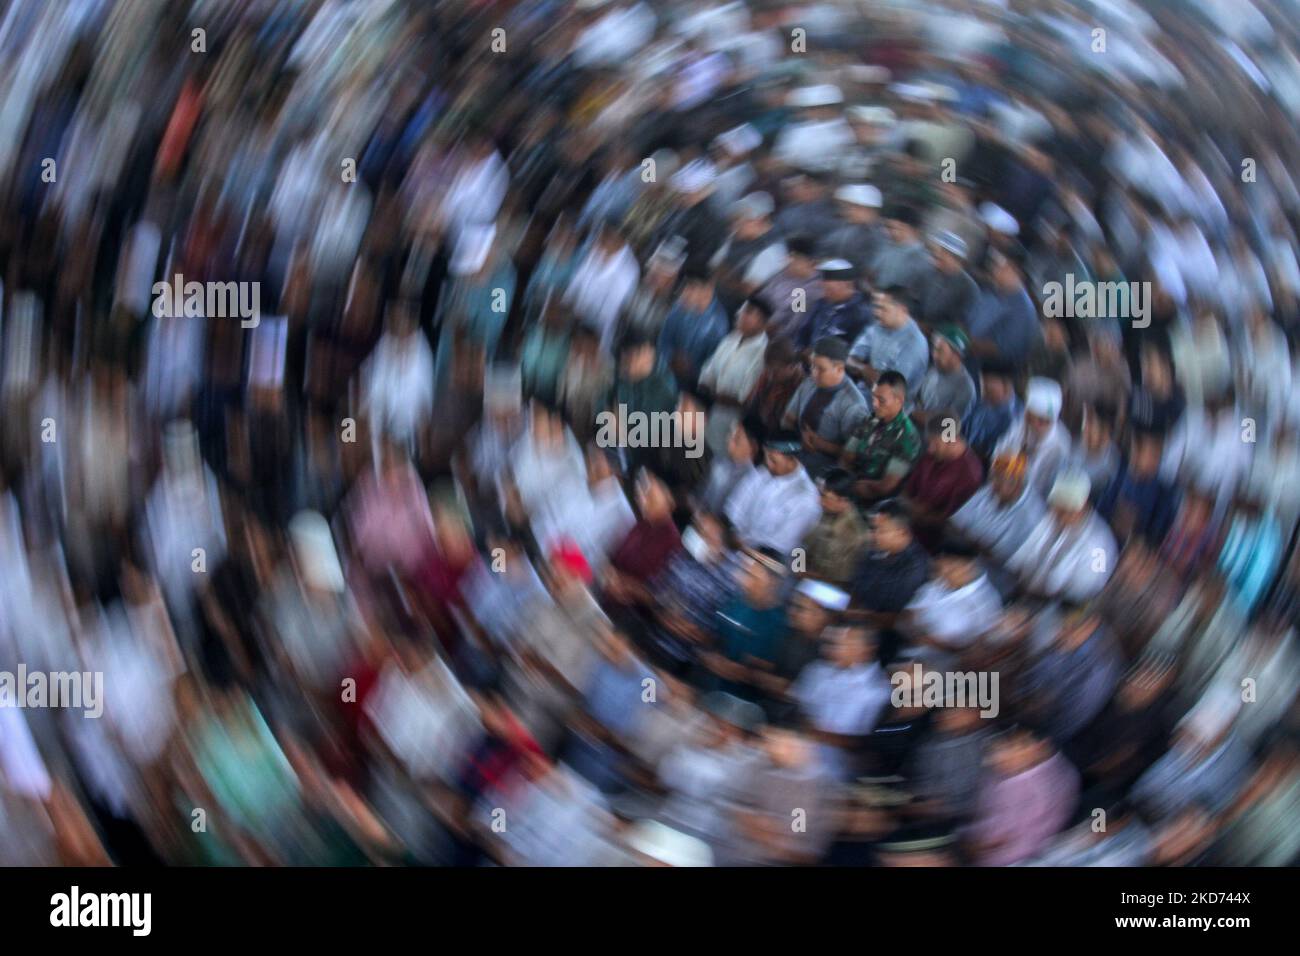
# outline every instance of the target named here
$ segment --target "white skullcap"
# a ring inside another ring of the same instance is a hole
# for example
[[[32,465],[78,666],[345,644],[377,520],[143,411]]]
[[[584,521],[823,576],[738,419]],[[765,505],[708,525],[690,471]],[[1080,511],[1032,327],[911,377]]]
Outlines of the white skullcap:
[[[762,135],[751,125],[746,123],[725,132],[715,138],[714,144],[727,152],[730,156],[738,157],[754,151],[762,144]]]
[[[823,84],[794,89],[787,98],[787,105],[794,108],[811,108],[836,105],[843,102],[843,95],[840,89],[832,84]]]
[[[1027,385],[1025,407],[1027,412],[1055,422],[1060,413],[1063,401],[1061,384],[1050,378],[1035,377],[1030,379]]]
[[[900,99],[911,102],[932,102],[937,98],[934,90],[929,84],[898,82],[890,85],[889,90]]]
[[[641,820],[627,830],[627,843],[634,850],[661,863],[676,867],[708,867],[713,865],[713,854],[707,843],[653,820]]]
[[[653,267],[660,267],[675,272],[681,268],[685,261],[687,242],[679,236],[674,235],[664,240],[654,251],[648,264]]]
[[[827,610],[838,612],[845,610],[848,606],[850,601],[850,595],[846,592],[823,582],[808,578],[804,578],[799,584],[797,591]]]
[[[327,520],[316,511],[301,511],[292,518],[289,525],[289,532],[295,556],[305,581],[313,588],[338,593],[345,591],[344,576]]]
[[[846,184],[838,189],[833,195],[836,200],[864,207],[878,208],[882,206],[882,193],[877,187],[867,184]]]
[[[1069,469],[1058,475],[1049,493],[1047,501],[1050,506],[1069,512],[1078,512],[1086,506],[1091,490],[1091,481],[1087,473],[1081,470]]]
[[[733,205],[731,211],[733,215],[737,215],[749,219],[760,219],[772,214],[775,208],[775,202],[769,193],[759,191],[751,193],[736,201]]]
[[[690,162],[675,173],[670,180],[671,185],[676,191],[687,194],[699,192],[710,188],[714,183],[717,177],[717,172],[713,164],[701,159]]]
[[[486,262],[496,235],[496,224],[471,224],[464,227],[459,233],[448,271],[455,276],[471,275],[479,271]]]
[[[845,72],[848,78],[858,83],[888,83],[893,73],[887,68],[882,66],[869,64],[853,64],[847,68]]]
[[[891,109],[881,106],[854,106],[848,108],[846,112],[850,118],[866,124],[884,127],[893,127],[897,121],[895,113]]]
[[[1018,236],[1020,228],[1019,224],[1013,215],[1001,207],[990,202],[984,202],[979,207],[979,215],[987,227],[997,232],[1010,236]]]
[[[951,231],[941,231],[932,236],[931,240],[935,245],[957,257],[964,260],[968,253],[967,245],[963,239]]]

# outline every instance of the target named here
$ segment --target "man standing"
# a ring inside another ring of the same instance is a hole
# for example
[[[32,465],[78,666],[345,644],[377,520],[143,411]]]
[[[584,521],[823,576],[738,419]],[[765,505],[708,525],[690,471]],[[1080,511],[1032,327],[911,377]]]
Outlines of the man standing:
[[[1022,367],[1044,338],[1032,300],[1027,292],[1019,264],[1011,256],[995,251],[991,257],[991,285],[982,291],[970,315],[968,326],[974,353],[980,357],[998,356]]]
[[[1018,576],[1025,591],[1038,597],[1076,602],[1086,601],[1099,593],[1116,567],[1117,551],[1114,535],[1104,521],[1089,505],[1090,482],[1085,473],[1072,471],[1057,478],[1047,499],[1049,511],[1007,563],[1007,568]]]
[[[1020,404],[1015,392],[1014,369],[1009,363],[999,359],[991,359],[984,362],[980,371],[981,381],[980,399],[971,406],[963,422],[963,431],[972,449],[986,461],[992,457],[995,446],[1021,414]]]
[[[977,456],[971,451],[962,437],[956,417],[940,412],[927,425],[927,449],[917,462],[905,485],[906,495],[913,507],[914,521],[923,531],[923,539],[928,543],[937,543],[941,531],[948,518],[972,496],[982,483],[984,468]]]
[[[830,258],[850,260],[860,274],[865,274],[885,240],[879,217],[882,200],[880,190],[869,184],[851,184],[840,187],[834,194],[839,222],[821,241],[820,251]]]
[[[918,321],[927,331],[942,323],[955,323],[960,326],[966,323],[979,295],[978,285],[965,268],[967,257],[967,243],[953,232],[941,232],[930,239],[930,249],[934,270],[918,291],[917,314]]]
[[[811,311],[815,310],[823,297],[823,284],[815,264],[814,254],[815,244],[811,238],[801,235],[789,237],[786,241],[788,257],[785,268],[765,284],[757,295],[770,306],[772,313],[768,333],[772,340],[784,339],[796,345],[804,341]]]
[[[1062,404],[1062,387],[1050,378],[1032,378],[1028,384],[1024,413],[998,443],[994,453],[1011,452],[1024,452],[1027,458],[1030,483],[1042,494],[1046,494],[1057,475],[1069,459],[1072,443],[1069,432],[1059,420]]]
[[[1005,563],[1025,540],[1046,511],[1042,497],[1027,481],[1025,455],[1018,453],[1003,453],[994,458],[990,471],[990,481],[976,492],[951,518],[950,524],[999,562]]]
[[[823,297],[817,304],[804,330],[804,337],[800,344],[805,348],[827,336],[834,336],[851,343],[868,324],[871,318],[868,300],[856,287],[858,272],[848,260],[837,259],[823,262],[818,266],[822,281]]]
[[[916,297],[932,270],[931,259],[919,232],[919,216],[914,208],[906,206],[893,206],[885,213],[885,230],[887,241],[874,260],[871,270],[872,283],[881,289],[899,285],[905,289],[910,297]]]
[[[842,455],[843,445],[870,414],[866,401],[857,388],[846,378],[847,347],[841,339],[829,337],[818,341],[814,350],[811,375],[799,387],[786,409],[782,423],[784,427],[798,430],[802,438],[804,463],[816,477]]]
[[[920,455],[921,440],[915,425],[903,411],[906,400],[906,382],[898,372],[886,371],[880,375],[872,392],[874,412],[858,429],[846,444],[841,460],[841,465],[857,474],[853,493],[863,502],[875,501],[894,495]]]
[[[685,271],[685,278],[677,303],[669,313],[658,337],[659,352],[683,387],[693,389],[703,366],[728,331],[727,317],[715,295],[714,282],[708,272],[688,265]]]
[[[724,454],[731,429],[738,422],[763,370],[764,358],[769,340],[765,330],[770,311],[760,299],[746,299],[738,311],[734,330],[722,339],[701,371],[698,384],[699,390],[714,401],[707,420],[706,443],[715,454]]]
[[[611,355],[621,310],[637,289],[640,278],[640,268],[634,255],[615,223],[606,220],[579,263],[565,293],[566,300],[580,319],[599,330],[602,350]]]
[[[867,327],[855,340],[849,354],[849,369],[869,385],[873,385],[884,371],[894,371],[903,377],[908,388],[915,389],[921,381],[929,361],[929,348],[924,334],[910,315],[909,300],[906,290],[896,285],[875,294],[875,302],[877,322]]]
[[[969,341],[965,333],[956,325],[944,325],[937,329],[931,337],[932,364],[922,378],[917,395],[917,408],[912,415],[923,424],[939,411],[946,411],[960,421],[975,401],[975,386],[962,361]]]
[[[732,525],[736,536],[744,545],[754,548],[766,547],[788,557],[821,515],[820,494],[797,457],[802,447],[795,434],[778,432],[767,440],[764,451],[764,465],[744,479],[727,501],[725,515]]]

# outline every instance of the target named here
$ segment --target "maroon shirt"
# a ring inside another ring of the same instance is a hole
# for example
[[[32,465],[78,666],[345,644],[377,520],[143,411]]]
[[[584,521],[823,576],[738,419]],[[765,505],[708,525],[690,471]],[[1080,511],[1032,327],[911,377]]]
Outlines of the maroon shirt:
[[[920,457],[909,477],[906,488],[908,496],[920,504],[949,517],[970,498],[983,482],[984,470],[981,461],[968,447],[962,456],[948,461],[940,461],[927,452]]]
[[[611,556],[611,565],[619,572],[642,582],[656,575],[666,567],[668,561],[681,546],[680,533],[671,518],[666,518],[653,524],[640,519]]]

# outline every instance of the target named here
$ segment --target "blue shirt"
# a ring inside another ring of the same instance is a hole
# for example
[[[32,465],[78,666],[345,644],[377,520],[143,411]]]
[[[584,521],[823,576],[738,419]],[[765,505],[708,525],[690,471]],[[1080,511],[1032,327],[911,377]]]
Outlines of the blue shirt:
[[[998,442],[1020,415],[1020,402],[1014,395],[1010,401],[1000,406],[981,401],[976,403],[967,414],[963,423],[962,432],[971,448],[978,454],[984,457],[991,456]]]
[[[680,304],[674,306],[667,316],[659,336],[658,345],[661,360],[669,364],[679,352],[684,353],[689,359],[696,376],[730,329],[730,324],[720,302],[715,298],[703,313],[689,311]]]
[[[1041,328],[1034,305],[1027,292],[1022,288],[1007,295],[992,289],[982,290],[969,318],[968,330],[972,339],[984,339],[993,341],[1002,357],[1019,365],[1027,362],[1033,350],[1042,340]]]
[[[844,339],[848,343],[853,343],[872,318],[871,307],[865,296],[858,291],[851,298],[839,303],[833,303],[824,298],[818,302],[800,337],[799,345],[805,348],[811,346],[824,337],[832,336]]]

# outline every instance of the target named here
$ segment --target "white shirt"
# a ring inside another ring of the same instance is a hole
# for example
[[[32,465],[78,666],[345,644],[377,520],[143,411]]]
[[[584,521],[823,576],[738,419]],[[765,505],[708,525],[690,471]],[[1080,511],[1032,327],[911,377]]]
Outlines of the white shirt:
[[[912,612],[916,632],[952,647],[965,647],[971,645],[995,625],[1000,618],[1002,609],[1001,597],[990,582],[986,574],[981,573],[975,580],[955,590],[939,579],[934,579],[923,585],[906,609]]]
[[[791,167],[831,170],[836,166],[844,153],[857,143],[850,126],[841,117],[829,120],[821,120],[791,124],[782,131],[777,140],[773,150],[774,157],[784,164]]]
[[[882,668],[875,662],[845,668],[824,660],[811,663],[801,671],[789,693],[818,730],[849,736],[862,736],[873,731],[890,700],[891,685]]]
[[[820,494],[803,467],[800,466],[786,476],[773,476],[765,467],[754,471],[739,484],[728,500],[725,512],[743,543],[752,547],[769,546],[784,555],[790,555],[821,515]]]
[[[635,292],[640,280],[640,268],[631,249],[625,245],[613,255],[606,256],[593,247],[577,267],[564,297],[581,319],[596,326],[601,331],[601,346],[608,353],[612,352],[613,338],[620,312],[627,301]]]
[[[412,442],[432,411],[434,394],[434,359],[426,337],[416,330],[401,338],[385,332],[368,361],[363,379],[364,387],[363,407],[368,417],[382,430],[400,442]]]
[[[556,501],[554,509],[534,520],[533,532],[544,554],[567,538],[575,543],[594,570],[603,567],[610,552],[626,535],[636,523],[636,516],[617,478],[609,477],[582,493],[575,491]]]
[[[1018,574],[1024,584],[1043,596],[1078,602],[1094,597],[1104,587],[1115,567],[1117,556],[1116,542],[1110,528],[1094,511],[1079,524],[1062,530],[1053,514],[1046,514],[1007,563],[1008,569]]]
[[[1027,483],[1045,497],[1049,493],[1058,473],[1070,459],[1072,444],[1069,432],[1061,422],[1056,421],[1046,437],[1040,439],[1035,447],[1027,450],[1028,467]],[[995,445],[994,458],[1005,452],[1018,453],[1025,445],[1028,431],[1023,413],[1021,417]]]

